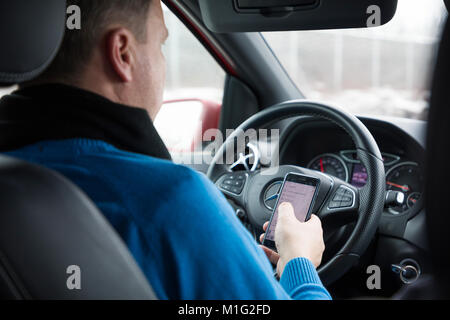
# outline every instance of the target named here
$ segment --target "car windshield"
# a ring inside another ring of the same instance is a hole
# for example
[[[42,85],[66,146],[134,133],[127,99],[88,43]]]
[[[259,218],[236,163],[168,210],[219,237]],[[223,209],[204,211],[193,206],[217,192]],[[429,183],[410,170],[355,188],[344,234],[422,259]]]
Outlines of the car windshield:
[[[326,101],[359,115],[374,115],[395,116],[420,119],[426,119],[430,85],[433,65],[442,25],[447,13],[442,0],[425,1],[421,0],[399,0],[397,13],[393,20],[384,26],[366,29],[357,29],[289,32],[268,32],[262,33],[294,82],[308,99]]]

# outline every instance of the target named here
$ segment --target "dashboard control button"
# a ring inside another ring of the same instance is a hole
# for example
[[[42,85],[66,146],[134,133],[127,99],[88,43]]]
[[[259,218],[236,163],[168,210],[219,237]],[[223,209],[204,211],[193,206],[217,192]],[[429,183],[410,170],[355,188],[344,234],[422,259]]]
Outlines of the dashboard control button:
[[[351,199],[350,201],[342,202],[341,201],[341,206],[342,208],[351,207],[353,203]]]
[[[236,187],[240,187],[243,186],[243,181],[239,180],[238,181],[234,181],[234,183],[232,185]]]
[[[247,177],[247,175],[246,174],[238,173],[232,173],[224,176],[221,181],[219,185],[222,190],[225,191],[238,195],[241,194],[244,188]]]
[[[242,190],[239,188],[232,188],[231,191],[232,192],[236,194],[240,194]]]
[[[333,197],[329,204],[328,208],[331,209],[338,209],[349,208],[353,206],[354,202],[354,196],[355,196],[354,192],[347,187],[341,186],[335,191],[335,192]]]
[[[222,183],[221,188],[227,191],[230,191],[231,190],[231,186],[223,184]]]
[[[341,207],[341,202],[339,201],[331,201],[329,207],[331,209],[336,209]]]

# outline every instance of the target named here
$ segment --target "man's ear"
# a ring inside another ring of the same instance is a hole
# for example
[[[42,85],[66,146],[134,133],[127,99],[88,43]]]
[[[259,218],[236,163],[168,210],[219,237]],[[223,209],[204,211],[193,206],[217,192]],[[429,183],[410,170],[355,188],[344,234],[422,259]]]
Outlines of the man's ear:
[[[133,46],[133,36],[131,32],[126,29],[122,28],[118,28],[113,30],[108,33],[106,41],[106,54],[113,71],[122,82],[131,82],[133,79],[133,75],[132,71],[135,63],[134,58],[132,44]]]

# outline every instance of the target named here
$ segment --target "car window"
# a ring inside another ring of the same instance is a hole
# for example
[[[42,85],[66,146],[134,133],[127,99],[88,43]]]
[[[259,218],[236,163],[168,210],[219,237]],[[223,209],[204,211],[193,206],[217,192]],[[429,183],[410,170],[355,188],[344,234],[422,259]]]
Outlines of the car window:
[[[195,136],[209,129],[217,128],[223,93],[226,73],[184,24],[168,9],[164,7],[165,20],[170,35],[163,49],[166,58],[167,72],[166,86],[164,98],[165,102],[155,121],[155,126],[172,154],[183,152],[189,152],[201,149],[201,138],[198,144],[195,140]]]
[[[443,1],[399,0],[397,13],[393,20],[384,26],[366,29],[358,29],[288,32],[276,32],[263,34],[293,80],[307,98],[330,102],[356,114],[365,114],[395,116],[425,119],[435,52],[439,42],[442,23],[445,21],[446,11]]]

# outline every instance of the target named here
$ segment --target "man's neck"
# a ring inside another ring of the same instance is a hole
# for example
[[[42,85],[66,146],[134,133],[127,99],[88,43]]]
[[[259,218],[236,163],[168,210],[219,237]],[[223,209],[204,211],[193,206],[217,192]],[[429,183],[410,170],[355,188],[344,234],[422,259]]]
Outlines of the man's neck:
[[[82,138],[105,141],[123,150],[165,159],[170,159],[170,155],[154,127],[148,114],[144,109],[131,107],[113,102],[105,97],[94,92],[71,86],[60,84],[47,84],[38,86],[28,86],[5,97],[0,102],[0,115],[2,115],[2,124],[0,128],[0,151],[14,150],[40,141]]]

